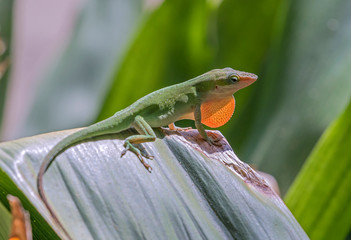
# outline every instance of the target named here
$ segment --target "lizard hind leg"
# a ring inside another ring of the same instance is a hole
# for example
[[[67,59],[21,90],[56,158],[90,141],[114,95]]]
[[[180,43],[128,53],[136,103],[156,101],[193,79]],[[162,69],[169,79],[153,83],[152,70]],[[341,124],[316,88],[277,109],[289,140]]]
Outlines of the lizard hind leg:
[[[126,154],[127,150],[132,152],[138,157],[140,161],[146,169],[150,172],[151,170],[152,169],[150,165],[146,163],[143,157],[150,159],[154,158],[153,157],[153,156],[148,155],[145,148],[141,145],[141,143],[148,142],[152,142],[156,140],[156,136],[153,130],[149,124],[140,116],[136,116],[132,125],[137,131],[140,134],[138,135],[129,136],[129,137],[125,139],[124,145],[125,149],[122,151],[121,156],[122,157]]]

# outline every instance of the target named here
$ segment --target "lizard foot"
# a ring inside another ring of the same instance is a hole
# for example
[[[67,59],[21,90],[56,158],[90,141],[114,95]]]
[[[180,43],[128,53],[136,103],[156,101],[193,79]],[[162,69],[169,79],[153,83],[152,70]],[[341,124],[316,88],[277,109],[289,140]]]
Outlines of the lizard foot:
[[[126,141],[124,144],[125,149],[122,152],[120,157],[122,158],[127,152],[128,151],[130,151],[134,153],[138,158],[145,168],[146,168],[150,173],[152,169],[150,165],[146,163],[143,157],[147,158],[148,159],[153,159],[154,157],[148,154],[147,154],[146,150],[143,146],[139,144],[137,145],[131,144],[131,143]]]
[[[217,146],[217,147],[221,147],[222,145],[223,144],[218,141],[220,140],[214,139],[216,140],[211,139],[210,142],[211,144]]]
[[[208,141],[209,143],[218,147],[221,147],[222,146],[222,142],[221,144],[220,141],[222,139],[217,138],[213,139],[215,138],[209,137]]]
[[[151,173],[152,169],[152,167],[144,161],[143,157],[141,155],[137,155],[140,161],[146,169],[148,171]]]
[[[187,131],[192,129],[192,127],[188,127],[184,128],[176,127],[176,128],[171,130],[176,131]]]
[[[133,144],[133,146],[137,148],[138,149],[139,149],[141,155],[146,158],[151,160],[155,159],[153,158],[155,157],[149,154],[148,153],[145,147],[141,144]]]

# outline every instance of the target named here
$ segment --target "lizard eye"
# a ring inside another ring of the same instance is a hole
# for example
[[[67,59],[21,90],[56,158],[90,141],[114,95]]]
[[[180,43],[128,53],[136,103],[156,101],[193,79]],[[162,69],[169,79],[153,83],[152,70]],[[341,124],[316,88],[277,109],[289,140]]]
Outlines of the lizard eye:
[[[231,77],[230,75],[230,79],[232,82],[236,82],[239,81],[239,77],[236,75],[232,75]]]

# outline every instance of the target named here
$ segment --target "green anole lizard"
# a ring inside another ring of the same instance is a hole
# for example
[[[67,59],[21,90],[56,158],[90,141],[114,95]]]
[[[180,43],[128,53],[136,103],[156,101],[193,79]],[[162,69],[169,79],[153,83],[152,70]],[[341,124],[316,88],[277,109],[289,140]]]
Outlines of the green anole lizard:
[[[144,161],[144,158],[153,158],[139,149],[135,144],[155,141],[156,136],[152,128],[157,128],[168,125],[171,130],[181,130],[174,126],[174,122],[183,119],[190,119],[195,121],[195,125],[202,138],[212,144],[219,145],[216,139],[213,139],[208,136],[202,124],[214,128],[224,125],[231,117],[235,108],[235,102],[233,94],[237,91],[246,87],[256,81],[257,75],[235,70],[229,68],[216,69],[184,82],[161,89],[151,93],[140,99],[128,107],[116,113],[111,117],[90,126],[68,136],[56,144],[46,156],[40,168],[37,179],[37,186],[40,197],[49,211],[56,224],[58,224],[70,239],[69,235],[58,219],[48,202],[43,187],[43,176],[47,169],[57,156],[67,148],[84,140],[97,136],[116,133],[133,128],[140,134],[127,137],[124,142],[124,149],[121,154],[121,158],[128,151],[133,152],[147,170],[151,171],[151,167]]]

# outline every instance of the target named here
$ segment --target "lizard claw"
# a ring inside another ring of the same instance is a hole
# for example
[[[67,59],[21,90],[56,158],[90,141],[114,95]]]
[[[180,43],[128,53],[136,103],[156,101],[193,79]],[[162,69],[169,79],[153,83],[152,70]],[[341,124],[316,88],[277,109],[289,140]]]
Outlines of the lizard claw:
[[[151,166],[147,167],[145,166],[148,172],[151,173],[152,171],[152,167]]]
[[[138,155],[138,157],[140,161],[146,169],[147,171],[151,173],[152,169],[152,167],[144,161],[143,157],[140,155]]]
[[[124,149],[121,153],[120,158],[121,158],[125,155],[127,151],[125,150]]]
[[[154,156],[145,154],[142,154],[142,156],[148,159],[153,160],[154,158]]]

